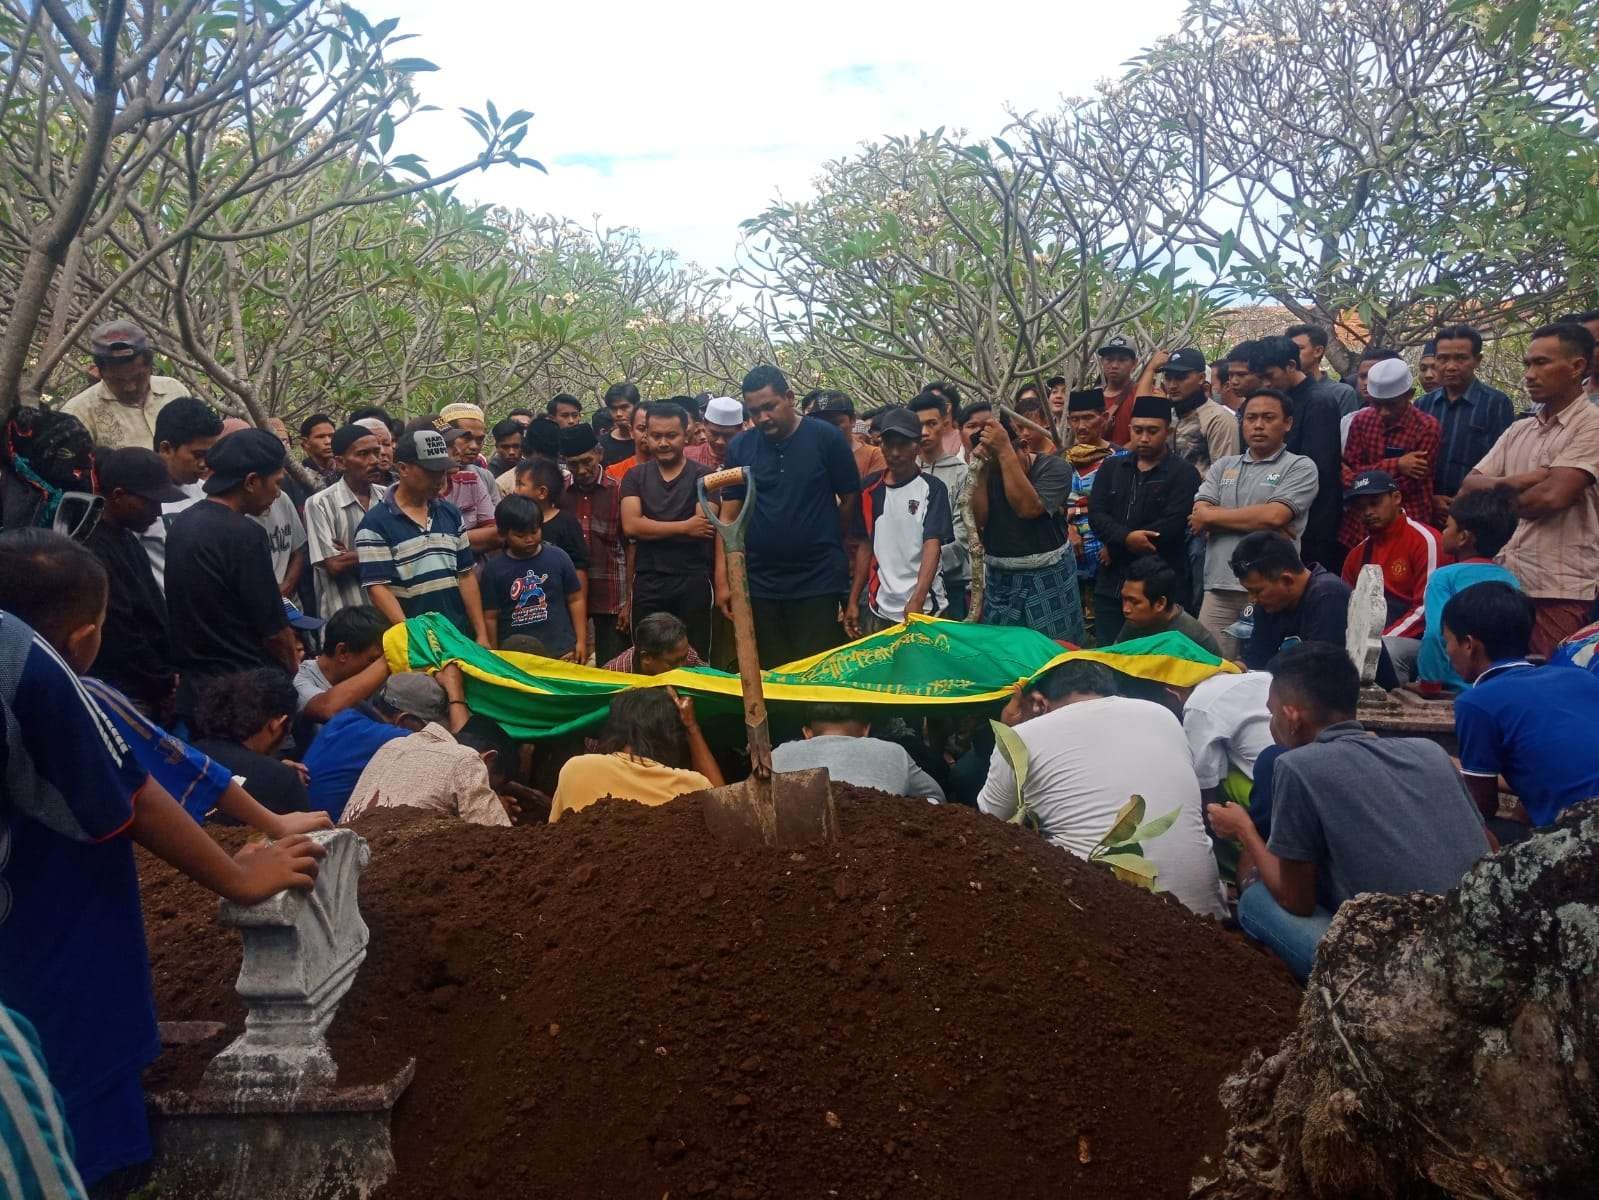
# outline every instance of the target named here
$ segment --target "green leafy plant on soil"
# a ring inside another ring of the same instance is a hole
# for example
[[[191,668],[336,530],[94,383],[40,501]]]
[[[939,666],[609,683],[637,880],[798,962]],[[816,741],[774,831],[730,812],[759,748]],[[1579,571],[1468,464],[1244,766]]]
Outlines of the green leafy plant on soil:
[[[1180,812],[1179,808],[1145,823],[1146,804],[1142,796],[1132,795],[1110,828],[1090,852],[1088,861],[1101,863],[1109,867],[1119,879],[1153,891],[1158,870],[1144,855],[1142,845],[1164,833],[1174,824]],[[1015,781],[1014,812],[1008,822],[1041,832],[1041,822],[1026,796],[1029,756],[1025,743],[1015,730],[999,721],[991,720],[997,747],[1012,770]]]

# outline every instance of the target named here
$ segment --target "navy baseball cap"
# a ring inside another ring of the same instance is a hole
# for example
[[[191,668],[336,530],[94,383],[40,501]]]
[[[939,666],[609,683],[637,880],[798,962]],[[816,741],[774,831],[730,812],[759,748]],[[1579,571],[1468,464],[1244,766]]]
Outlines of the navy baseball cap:
[[[1345,493],[1346,501],[1357,497],[1383,495],[1399,491],[1399,486],[1389,473],[1379,470],[1372,470],[1358,475]]]

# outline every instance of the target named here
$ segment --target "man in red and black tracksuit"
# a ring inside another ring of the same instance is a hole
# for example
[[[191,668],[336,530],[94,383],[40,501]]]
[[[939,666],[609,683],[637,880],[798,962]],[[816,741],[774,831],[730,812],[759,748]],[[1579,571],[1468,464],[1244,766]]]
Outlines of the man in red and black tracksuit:
[[[1383,634],[1389,637],[1421,638],[1424,627],[1423,595],[1431,572],[1446,561],[1438,530],[1406,514],[1397,482],[1386,471],[1374,470],[1358,475],[1344,497],[1350,511],[1358,516],[1368,536],[1348,553],[1342,571],[1343,580],[1353,588],[1362,566],[1372,564],[1382,569],[1388,621]]]

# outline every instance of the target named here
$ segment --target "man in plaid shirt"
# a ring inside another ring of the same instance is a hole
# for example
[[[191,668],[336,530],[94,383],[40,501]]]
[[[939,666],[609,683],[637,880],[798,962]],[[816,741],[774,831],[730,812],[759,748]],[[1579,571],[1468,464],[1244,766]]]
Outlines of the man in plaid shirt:
[[[1371,471],[1384,471],[1397,482],[1405,513],[1416,521],[1431,522],[1435,466],[1441,439],[1440,423],[1412,405],[1413,387],[1410,369],[1398,358],[1373,362],[1367,375],[1366,388],[1371,404],[1354,415],[1343,452],[1342,475],[1345,488],[1351,487],[1356,477]],[[1360,544],[1366,533],[1356,512],[1346,509],[1339,539],[1346,548]]]
[[[587,541],[589,554],[587,608],[594,624],[594,649],[597,663],[606,663],[628,647],[629,598],[627,594],[620,510],[620,483],[605,473],[598,438],[590,425],[580,423],[560,430],[560,451],[573,480],[565,495]]]

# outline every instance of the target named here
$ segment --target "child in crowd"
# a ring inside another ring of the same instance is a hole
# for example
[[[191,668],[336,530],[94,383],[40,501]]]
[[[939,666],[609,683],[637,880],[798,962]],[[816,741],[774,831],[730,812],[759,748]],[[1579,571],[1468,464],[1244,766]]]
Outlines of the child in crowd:
[[[851,595],[845,611],[847,628],[855,637],[902,623],[909,612],[938,615],[948,606],[940,569],[942,546],[955,540],[949,494],[942,482],[920,468],[921,422],[906,408],[890,408],[878,419],[885,470],[865,478],[859,512],[862,525],[856,546]],[[863,587],[867,590],[868,611],[860,614],[859,603]]]
[[[557,546],[543,542],[543,517],[538,504],[520,493],[503,499],[496,510],[496,522],[505,550],[489,559],[482,570],[482,588],[485,620],[498,644],[514,634],[530,634],[541,640],[551,656],[581,663],[586,659],[586,603],[571,556]]]
[[[1472,686],[1453,669],[1445,648],[1442,615],[1445,606],[1456,594],[1480,582],[1501,582],[1519,590],[1521,584],[1511,572],[1493,561],[1514,533],[1518,523],[1514,494],[1502,489],[1485,489],[1463,495],[1452,502],[1441,540],[1444,553],[1456,561],[1437,568],[1428,579],[1424,595],[1425,632],[1417,644],[1405,645],[1398,639],[1383,639],[1402,678],[1412,675],[1422,684],[1439,684],[1452,691],[1462,691]]]
[[[554,823],[563,813],[581,809],[606,796],[626,799],[657,806],[684,794],[723,785],[724,779],[696,720],[692,698],[679,696],[673,688],[645,688],[619,692],[611,701],[610,714],[598,740],[600,753],[579,755],[568,760],[560,772],[549,818]]]
[[[587,542],[581,525],[573,514],[560,507],[566,487],[562,469],[553,461],[543,458],[525,459],[517,468],[515,494],[528,497],[538,504],[543,522],[543,540],[565,551],[572,561],[586,595],[588,564]]]
[[[204,886],[239,903],[254,904],[288,887],[312,888],[323,849],[302,836],[288,836],[270,846],[252,844],[231,859],[152,776],[77,678],[97,654],[107,595],[106,575],[91,553],[63,536],[38,530],[14,530],[0,537],[0,659],[12,663],[4,699],[7,805],[0,819],[0,888],[10,899],[0,918],[0,1001],[35,1025],[75,1143],[75,1163],[87,1186],[137,1184],[136,1173],[153,1155],[140,1076],[159,1049],[133,845],[135,841]],[[27,593],[37,596],[38,632],[11,611],[28,603]]]

